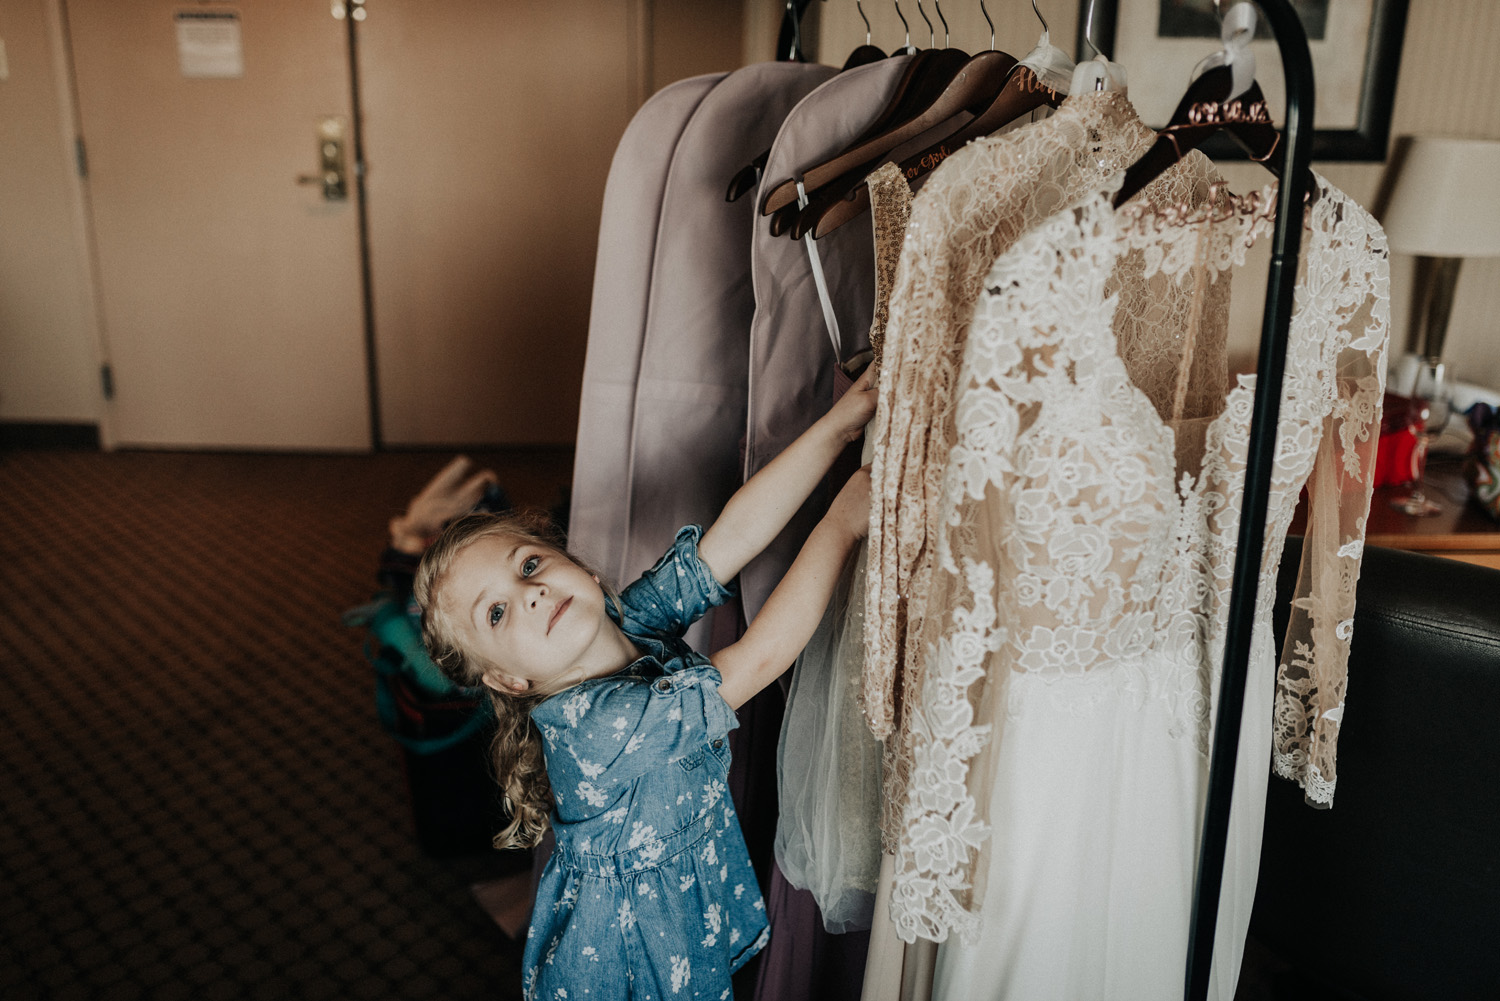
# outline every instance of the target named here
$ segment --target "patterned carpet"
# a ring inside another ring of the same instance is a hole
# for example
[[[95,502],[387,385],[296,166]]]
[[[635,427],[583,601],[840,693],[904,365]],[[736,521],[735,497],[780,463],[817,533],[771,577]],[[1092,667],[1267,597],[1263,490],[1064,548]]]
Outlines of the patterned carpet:
[[[444,463],[447,455],[295,456],[59,451],[0,451],[0,998],[33,999],[500,999],[519,996],[519,950],[474,902],[469,884],[527,867],[529,860],[490,852],[445,859],[427,857],[416,843],[402,752],[378,727],[360,635],[340,625],[340,612],[369,598],[387,520]],[[551,506],[571,475],[569,453],[529,451],[475,456],[495,467],[507,492],[520,505]]]

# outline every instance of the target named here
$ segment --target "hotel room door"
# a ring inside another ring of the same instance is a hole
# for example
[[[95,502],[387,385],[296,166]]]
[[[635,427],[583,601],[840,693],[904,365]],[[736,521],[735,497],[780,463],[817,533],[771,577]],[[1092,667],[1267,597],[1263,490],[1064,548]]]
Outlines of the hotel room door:
[[[349,129],[351,95],[345,23],[331,17],[328,2],[261,0],[253,4],[185,4],[175,0],[66,0],[96,250],[98,283],[113,386],[109,435],[116,444],[133,446],[271,449],[366,449],[371,444],[357,210],[354,200],[328,200],[322,183],[298,184],[299,175],[318,175],[325,130]]]
[[[120,445],[361,450],[375,445],[564,444],[574,439],[600,208],[613,149],[661,64],[663,78],[733,66],[739,57],[738,3],[677,0],[446,0],[438,4],[371,0],[260,0],[256,3],[184,3],[179,0],[63,0],[69,19],[97,245],[102,307],[115,388],[110,437]],[[373,350],[367,353],[359,221],[351,175],[348,200],[327,200],[318,179],[325,122],[341,123],[352,154],[353,76],[357,76],[366,177]],[[353,22],[330,15],[347,2],[365,16]],[[664,41],[688,36],[653,57],[652,31]],[[356,73],[351,75],[348,30],[353,23]],[[373,355],[375,393],[365,372]]]

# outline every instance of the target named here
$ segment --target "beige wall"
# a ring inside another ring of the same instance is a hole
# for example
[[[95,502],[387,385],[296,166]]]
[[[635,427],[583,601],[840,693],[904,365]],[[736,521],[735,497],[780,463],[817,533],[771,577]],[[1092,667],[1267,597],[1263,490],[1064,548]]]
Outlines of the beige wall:
[[[652,22],[649,91],[653,93],[669,83],[691,76],[709,72],[731,70],[741,65],[744,0],[650,0]]]
[[[0,85],[0,421],[93,421],[103,416],[97,370],[103,343],[90,290],[80,188],[71,170],[71,110],[64,83],[55,0],[6,0],[0,7],[0,36],[6,44],[10,74]],[[1500,138],[1500,5],[1488,0],[1414,0],[1400,72],[1392,133]],[[639,23],[640,92],[647,93],[675,79],[771,55],[781,6],[776,0],[629,0]],[[1449,358],[1459,378],[1500,387],[1500,261],[1469,261],[1461,280],[1448,343]],[[864,28],[850,0],[814,4],[823,60],[837,65],[864,37]],[[1039,27],[1026,4],[991,3],[999,44],[1018,48],[1034,42]],[[1383,165],[1329,163],[1318,168],[1366,205],[1375,198]],[[990,34],[974,3],[950,3],[945,9],[957,47],[986,47]],[[1393,258],[1393,341],[1398,349],[1405,344],[1412,261],[1400,255]],[[1249,355],[1258,336],[1259,303],[1240,295],[1233,332],[1239,356]],[[865,5],[878,45],[890,49],[904,37],[892,5],[875,0]],[[1077,23],[1077,4],[1042,3],[1056,43],[1070,50]],[[1233,164],[1226,170],[1240,187],[1261,184],[1256,168]],[[914,40],[925,44],[926,27],[907,4]],[[1253,286],[1264,275],[1251,268],[1238,279]]]
[[[3,0],[0,4],[0,34],[8,54],[9,80],[0,81],[0,421],[106,421],[109,413],[100,393],[99,372],[104,342],[94,298],[83,186],[72,169],[73,111],[62,26],[63,0]],[[747,13],[743,0],[587,0],[596,5],[601,22],[625,15],[632,26],[628,52],[607,54],[628,61],[635,86],[619,91],[619,129],[648,94],[678,78],[740,65],[746,46]],[[601,54],[587,51],[589,43],[560,19],[556,32],[541,37],[559,62],[570,61],[585,75]],[[576,230],[572,238],[584,246],[577,255],[591,262],[598,220]],[[614,143],[603,143],[598,173],[602,179]],[[547,122],[548,108],[537,106],[536,117]]]
[[[1412,0],[1393,116],[1392,136],[1413,135],[1500,139],[1500,4],[1490,0]],[[1500,389],[1500,258],[1469,260],[1463,267],[1444,353],[1457,379]],[[1392,256],[1393,347],[1398,351],[1405,348],[1409,321],[1413,259],[1405,254]],[[1329,178],[1369,206],[1375,199],[1382,173],[1379,165],[1329,165],[1322,167]]]
[[[1408,19],[1392,119],[1392,142],[1405,135],[1500,139],[1500,60],[1495,57],[1500,41],[1500,4],[1490,0],[1413,0]],[[1500,389],[1500,258],[1468,260],[1463,267],[1444,353],[1455,379]],[[1384,163],[1324,163],[1314,167],[1363,205],[1379,213],[1377,200],[1385,170]],[[1391,260],[1392,290],[1392,359],[1408,349],[1414,258],[1394,253]],[[1252,355],[1259,336],[1259,307],[1238,311],[1232,337],[1243,358]],[[1257,168],[1240,165],[1228,176],[1242,188],[1263,183]],[[1264,264],[1257,272],[1244,274],[1243,281],[1264,283]]]
[[[67,98],[60,29],[53,0],[6,0],[0,7],[0,39],[4,40],[10,76],[0,82],[0,421],[95,422],[102,412],[95,312],[90,288],[79,183],[72,166],[72,108]]]
[[[780,0],[743,0],[741,65],[775,59],[780,22],[784,12],[784,2]]]
[[[1393,111],[1392,138],[1409,134],[1500,139],[1500,4],[1492,0],[1412,0]],[[1464,265],[1446,347],[1447,356],[1457,379],[1500,387],[1500,259],[1472,260]],[[820,59],[837,66],[854,46],[864,41],[865,29],[852,1],[833,0],[817,5],[822,19]],[[1040,27],[1027,3],[989,3],[999,46],[1018,56],[1034,42]],[[1365,206],[1373,208],[1384,170],[1382,163],[1318,163],[1314,167]],[[1236,368],[1251,367],[1260,330],[1261,301],[1258,295],[1237,295],[1232,320],[1231,351]],[[1404,255],[1392,256],[1392,347],[1397,354],[1407,345],[1413,259]],[[989,30],[974,3],[951,3],[944,6],[956,46],[973,50],[989,44]],[[1039,6],[1049,21],[1053,43],[1071,53],[1078,22],[1078,3],[1041,0]],[[874,29],[874,44],[887,49],[900,45],[904,36],[892,4],[874,0],[863,5]],[[1240,190],[1262,186],[1267,175],[1257,166],[1229,163],[1223,171]],[[1248,290],[1265,287],[1265,253],[1236,275],[1236,282]],[[914,43],[927,46],[927,27],[915,13],[915,4],[904,4]]]

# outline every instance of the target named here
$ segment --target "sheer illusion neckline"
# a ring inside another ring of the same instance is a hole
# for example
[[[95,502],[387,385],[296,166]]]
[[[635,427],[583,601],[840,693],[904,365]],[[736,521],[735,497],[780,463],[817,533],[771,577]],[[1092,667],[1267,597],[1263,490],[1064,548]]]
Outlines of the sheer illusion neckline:
[[[1111,266],[1118,267],[1126,254],[1150,241],[1159,244],[1165,240],[1196,244],[1194,256],[1181,267],[1183,271],[1196,270],[1215,282],[1228,276],[1271,225],[1262,206],[1273,205],[1280,187],[1274,178],[1249,199],[1227,193],[1232,209],[1227,212],[1211,202],[1177,220],[1158,221],[1149,198],[1151,187],[1117,209],[1112,200],[1125,178],[1124,170],[1113,172],[1103,185],[1075,212],[1075,217],[1089,212],[1113,226],[1117,252]],[[1174,481],[1185,489],[1200,490],[1205,486],[1209,447],[1202,447],[1190,462],[1179,461],[1182,432],[1201,427],[1201,440],[1206,445],[1215,430],[1235,413],[1248,428],[1251,407],[1245,399],[1254,393],[1257,373],[1225,373],[1227,388],[1214,403],[1215,413],[1198,416],[1167,416],[1138,380],[1125,356],[1116,322],[1120,296],[1115,295],[1108,322],[1095,335],[1107,339],[1108,355],[1118,364],[1132,404],[1174,458]],[[1174,374],[1180,383],[1193,361],[1190,343],[1180,357]],[[1147,272],[1161,271],[1171,264],[1162,254]],[[1195,310],[1202,314],[1202,296],[1196,296]],[[1232,250],[1237,239],[1242,244],[1239,254]],[[1320,177],[1314,193],[1323,192]],[[1193,482],[1190,487],[1182,481],[1190,476]]]

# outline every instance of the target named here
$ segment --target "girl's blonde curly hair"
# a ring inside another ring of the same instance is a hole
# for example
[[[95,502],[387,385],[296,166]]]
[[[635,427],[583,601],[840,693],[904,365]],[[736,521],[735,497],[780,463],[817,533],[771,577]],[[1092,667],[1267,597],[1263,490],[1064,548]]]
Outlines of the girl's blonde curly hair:
[[[422,614],[422,639],[433,662],[455,683],[469,687],[482,685],[485,673],[498,667],[465,651],[461,643],[462,633],[444,605],[441,594],[447,575],[459,554],[479,539],[496,537],[553,549],[596,577],[593,571],[566,551],[560,534],[546,516],[533,512],[509,512],[501,514],[469,514],[450,523],[423,555],[414,582],[414,596]],[[519,694],[486,687],[499,726],[492,747],[493,766],[511,816],[510,823],[493,838],[495,847],[501,849],[529,847],[537,843],[546,831],[554,802],[546,771],[541,734],[529,717],[533,708],[556,691],[541,685]],[[611,587],[601,584],[611,602],[619,602]]]

